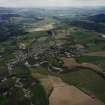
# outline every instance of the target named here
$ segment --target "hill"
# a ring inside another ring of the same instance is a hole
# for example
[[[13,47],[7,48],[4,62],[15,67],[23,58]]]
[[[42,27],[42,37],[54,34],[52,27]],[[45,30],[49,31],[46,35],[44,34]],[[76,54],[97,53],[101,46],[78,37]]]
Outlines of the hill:
[[[100,23],[101,21],[101,23],[105,23],[105,14],[98,14],[96,15],[91,16],[88,18],[92,21]]]

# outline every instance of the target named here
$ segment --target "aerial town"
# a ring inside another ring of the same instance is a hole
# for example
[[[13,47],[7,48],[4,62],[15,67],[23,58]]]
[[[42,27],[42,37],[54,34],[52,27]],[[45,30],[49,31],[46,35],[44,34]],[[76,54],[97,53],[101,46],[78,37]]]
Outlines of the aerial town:
[[[95,8],[87,9],[79,8],[79,10],[75,8],[59,9],[42,9],[34,8],[30,9],[20,8],[12,8],[14,9],[6,8],[0,8],[0,53],[0,105],[105,105],[105,18],[101,18],[105,16],[105,8]]]

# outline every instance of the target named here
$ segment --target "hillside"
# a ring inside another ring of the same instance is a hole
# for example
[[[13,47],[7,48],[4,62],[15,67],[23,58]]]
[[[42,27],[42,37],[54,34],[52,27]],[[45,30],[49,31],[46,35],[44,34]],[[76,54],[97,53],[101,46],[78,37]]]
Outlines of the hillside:
[[[88,18],[92,21],[100,23],[105,23],[105,14],[98,14],[96,15],[91,16]]]

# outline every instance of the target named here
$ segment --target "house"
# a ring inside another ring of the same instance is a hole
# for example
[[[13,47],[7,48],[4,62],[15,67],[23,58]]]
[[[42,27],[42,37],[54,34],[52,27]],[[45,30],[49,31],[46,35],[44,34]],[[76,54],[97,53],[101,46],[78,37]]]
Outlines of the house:
[[[84,53],[86,50],[84,46],[80,44],[76,44],[74,47],[75,47],[78,53]]]
[[[54,72],[59,73],[63,72],[64,70],[61,68],[53,66],[49,66],[51,67],[48,67],[48,71],[54,73]]]
[[[19,49],[21,49],[25,50],[26,48],[25,44],[24,43],[20,43],[19,45]]]

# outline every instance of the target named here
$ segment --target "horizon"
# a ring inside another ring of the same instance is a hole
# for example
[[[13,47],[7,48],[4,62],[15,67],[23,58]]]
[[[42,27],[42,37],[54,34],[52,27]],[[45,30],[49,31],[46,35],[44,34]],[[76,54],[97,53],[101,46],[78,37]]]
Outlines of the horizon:
[[[56,8],[67,7],[100,7],[105,6],[105,0],[86,0],[88,1],[80,0],[37,0],[39,1],[35,0],[26,0],[28,1],[24,0],[17,0],[19,1],[15,0],[0,0],[0,7],[4,7],[17,8],[25,7],[26,8],[40,8],[38,7],[45,8],[46,7],[51,8],[58,7]]]
[[[0,6],[0,8],[10,8],[10,9],[14,8],[15,10],[15,8],[19,9],[23,9],[21,8],[26,9],[62,9],[73,8],[77,9],[75,8],[79,9],[83,9],[81,8],[86,9],[84,8],[88,9],[92,9],[93,7],[93,9],[98,8],[105,8],[105,6],[38,6],[34,7],[36,6],[32,7],[31,6],[29,7],[23,6],[19,7],[21,6],[17,7],[19,6],[15,7],[4,6]]]

